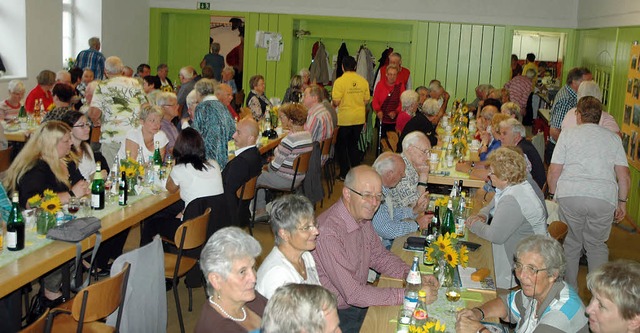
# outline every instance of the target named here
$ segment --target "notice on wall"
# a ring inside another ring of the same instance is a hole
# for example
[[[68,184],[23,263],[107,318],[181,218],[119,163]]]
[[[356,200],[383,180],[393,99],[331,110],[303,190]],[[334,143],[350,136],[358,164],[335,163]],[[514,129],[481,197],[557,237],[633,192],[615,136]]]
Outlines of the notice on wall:
[[[263,48],[267,49],[267,53],[266,58],[267,61],[279,61],[283,50],[283,45],[282,34],[274,32],[256,31],[255,47],[259,48]]]
[[[635,168],[640,169],[640,46],[635,42],[631,49],[631,51],[626,88],[625,103],[623,115],[623,119],[621,128],[622,134],[622,143],[628,159],[629,164],[634,166]]]

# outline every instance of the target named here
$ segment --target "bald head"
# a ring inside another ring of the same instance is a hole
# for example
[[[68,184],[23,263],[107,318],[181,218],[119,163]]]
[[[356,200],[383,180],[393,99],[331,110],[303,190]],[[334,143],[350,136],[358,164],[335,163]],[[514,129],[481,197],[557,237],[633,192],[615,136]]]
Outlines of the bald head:
[[[238,122],[236,127],[236,131],[233,135],[234,140],[237,148],[242,148],[250,146],[255,145],[258,137],[259,129],[258,123],[251,117],[245,117]]]
[[[380,175],[370,166],[362,165],[350,169],[345,178],[344,186],[342,192],[342,200],[350,215],[358,222],[366,221],[372,219],[379,206],[382,195],[382,183]]]

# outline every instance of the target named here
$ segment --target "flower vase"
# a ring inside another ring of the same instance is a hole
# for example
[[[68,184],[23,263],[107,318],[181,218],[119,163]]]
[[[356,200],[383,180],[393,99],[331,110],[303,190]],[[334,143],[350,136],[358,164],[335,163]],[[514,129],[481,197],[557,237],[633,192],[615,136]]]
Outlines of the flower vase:
[[[56,217],[54,213],[48,212],[44,210],[39,210],[37,214],[36,227],[37,225],[37,233],[40,235],[47,235],[48,230],[56,226]]]
[[[446,260],[438,260],[436,263],[437,268],[434,268],[434,274],[438,279],[440,283],[441,287],[446,288],[452,286],[454,282],[454,267],[448,264]]]
[[[128,195],[136,195],[136,193],[135,186],[137,185],[138,177],[136,176],[132,177],[127,177],[127,191]]]

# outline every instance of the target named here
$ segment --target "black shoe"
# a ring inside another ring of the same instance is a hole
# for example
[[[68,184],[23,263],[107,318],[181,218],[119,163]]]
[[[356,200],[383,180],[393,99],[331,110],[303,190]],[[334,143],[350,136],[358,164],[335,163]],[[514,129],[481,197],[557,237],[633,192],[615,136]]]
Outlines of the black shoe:
[[[110,275],[110,269],[106,268],[105,269],[101,269],[97,268],[95,271],[95,276],[100,277],[109,277]]]

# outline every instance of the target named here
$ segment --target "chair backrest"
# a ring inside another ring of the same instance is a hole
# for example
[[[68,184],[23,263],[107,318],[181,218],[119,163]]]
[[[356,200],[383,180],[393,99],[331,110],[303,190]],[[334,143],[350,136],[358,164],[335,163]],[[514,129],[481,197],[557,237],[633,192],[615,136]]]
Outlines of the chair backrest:
[[[321,154],[322,156],[326,156],[330,154],[332,144],[333,140],[333,137],[323,140],[321,144]]]
[[[250,200],[254,198],[256,190],[256,186],[258,175],[249,180],[240,188],[236,191],[236,195],[239,200]]]
[[[308,152],[301,154],[297,156],[293,163],[294,175],[290,191],[293,192],[295,189],[295,185],[298,174],[304,174],[308,171],[309,167],[309,163],[313,150]]]
[[[185,250],[192,249],[201,246],[207,240],[207,226],[209,221],[209,217],[211,212],[211,208],[207,208],[203,214],[199,216],[184,222],[177,228],[174,238],[175,244]],[[184,235],[184,242],[183,239],[183,233]]]
[[[568,232],[568,225],[561,221],[553,221],[548,227],[548,231],[551,237],[552,237],[557,240],[562,244]]]
[[[332,139],[332,145],[335,145],[336,144],[339,130],[339,127],[335,127],[337,128],[334,128]]]
[[[545,145],[544,132],[538,132],[537,134],[532,137],[531,142],[538,152],[542,160],[544,160],[545,149]]]
[[[49,313],[50,309],[46,309],[46,311],[35,321],[25,328],[20,331],[20,333],[40,333],[45,332],[45,328],[46,326]]]
[[[95,283],[81,290],[77,295],[73,302],[71,310],[73,318],[79,322],[92,322],[106,317],[112,313],[123,304],[129,274],[130,264],[127,263],[121,272],[111,277]]]
[[[90,142],[100,142],[101,132],[101,128],[100,126],[96,126],[91,128],[90,138]]]
[[[8,147],[8,148],[4,150],[0,150],[0,172],[2,172],[6,171],[9,167],[11,163],[11,159],[12,147]]]

